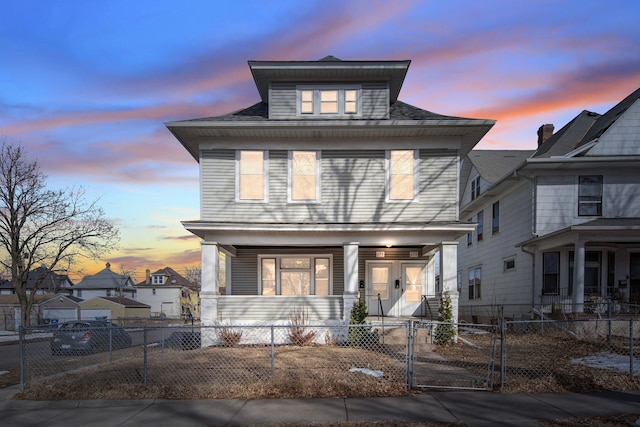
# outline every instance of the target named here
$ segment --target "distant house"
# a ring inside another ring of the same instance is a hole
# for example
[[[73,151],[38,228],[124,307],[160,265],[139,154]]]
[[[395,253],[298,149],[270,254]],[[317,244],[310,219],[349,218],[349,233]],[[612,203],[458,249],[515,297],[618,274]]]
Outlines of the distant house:
[[[197,286],[186,279],[170,267],[166,267],[151,273],[147,269],[145,281],[141,282],[136,285],[137,293],[136,299],[147,304],[151,307],[152,316],[161,316],[169,318],[178,318],[187,319],[191,313],[191,318],[199,318],[199,302]]]
[[[123,297],[96,297],[89,300],[80,302],[80,306],[83,312],[90,311],[94,312],[99,311],[103,313],[110,310],[110,315],[103,316],[112,320],[123,319],[149,319],[151,315],[150,306],[138,301]],[[97,316],[85,316],[82,318],[92,318]]]
[[[39,325],[54,325],[69,320],[75,320],[80,318],[80,300],[72,296],[49,294],[44,295],[36,294],[30,317],[30,323],[32,326]],[[17,295],[0,295],[0,330],[17,330],[20,324],[21,318],[21,310]]]
[[[460,317],[484,321],[497,316],[496,306],[502,306],[506,315],[520,316],[535,309],[544,311],[559,310],[578,313],[601,310],[600,301],[611,299],[619,303],[614,308],[623,310],[623,303],[640,304],[640,88],[603,114],[583,111],[554,134],[552,125],[541,125],[538,134],[538,148],[534,151],[473,151],[462,161],[460,218],[478,227],[459,240]]]
[[[46,275],[42,281],[38,284],[37,294],[45,295],[48,294],[66,294],[71,295],[73,283],[66,274],[60,274],[53,271],[49,271],[47,267],[43,265],[34,269],[29,272],[26,286],[29,293],[32,293],[34,288],[35,288],[41,278]],[[11,295],[15,294],[15,289],[12,282],[8,280],[0,283],[0,295]]]
[[[475,228],[458,217],[458,167],[461,157],[467,154],[491,128],[495,121],[441,115],[404,103],[398,97],[411,62],[407,60],[343,60],[330,56],[317,61],[248,61],[260,100],[252,106],[221,116],[171,122],[164,124],[200,165],[200,219],[182,222],[186,229],[202,238],[202,288],[200,294],[202,323],[208,325],[223,320],[263,323],[288,322],[293,309],[306,306],[310,321],[331,324],[348,323],[353,303],[359,298],[365,300],[370,313],[396,317],[422,314],[425,299],[437,300],[439,291],[449,291],[456,315],[458,295],[456,285],[457,239]],[[226,254],[226,294],[219,295],[219,252]],[[435,252],[440,251],[441,289],[435,289]]]
[[[132,278],[128,275],[119,274],[112,271],[110,263],[106,263],[106,268],[93,275],[87,275],[76,285],[72,289],[73,295],[77,297],[85,300],[97,297],[122,297],[135,298],[136,290]]]

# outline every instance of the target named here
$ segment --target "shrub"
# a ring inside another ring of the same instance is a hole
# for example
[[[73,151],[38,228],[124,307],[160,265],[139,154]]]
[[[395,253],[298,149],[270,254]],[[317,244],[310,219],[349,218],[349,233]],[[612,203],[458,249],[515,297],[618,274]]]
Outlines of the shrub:
[[[311,344],[316,335],[315,331],[306,332],[306,326],[308,319],[308,312],[306,308],[299,307],[292,310],[289,317],[289,339],[293,344],[303,346]]]
[[[371,327],[364,326],[366,323],[366,319],[368,315],[367,310],[366,303],[364,300],[358,299],[353,306],[350,313],[350,325],[348,335],[348,344],[354,346],[360,346],[370,344],[374,344],[378,342],[377,334],[371,330]]]
[[[434,340],[437,344],[444,345],[455,342],[456,336],[456,328],[453,323],[453,313],[451,299],[449,293],[445,292],[442,296],[440,302],[440,306],[438,310],[439,316],[439,323],[435,330],[435,335]]]
[[[241,330],[234,329],[227,325],[216,322],[217,327],[215,328],[216,334],[219,340],[223,343],[225,347],[234,347],[238,345],[242,337],[243,331]]]

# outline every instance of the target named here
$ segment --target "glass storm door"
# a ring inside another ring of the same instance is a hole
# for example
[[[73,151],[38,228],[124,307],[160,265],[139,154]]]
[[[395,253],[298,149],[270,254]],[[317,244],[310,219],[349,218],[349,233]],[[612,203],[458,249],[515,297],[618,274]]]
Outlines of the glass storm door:
[[[368,264],[367,273],[367,280],[368,284],[367,291],[367,305],[369,316],[386,315],[392,315],[391,313],[395,300],[393,280],[393,263],[389,262],[376,262]]]
[[[422,263],[401,263],[401,286],[400,311],[400,315],[405,316],[417,316],[421,315],[421,305],[422,295],[425,294],[426,272],[426,265]]]

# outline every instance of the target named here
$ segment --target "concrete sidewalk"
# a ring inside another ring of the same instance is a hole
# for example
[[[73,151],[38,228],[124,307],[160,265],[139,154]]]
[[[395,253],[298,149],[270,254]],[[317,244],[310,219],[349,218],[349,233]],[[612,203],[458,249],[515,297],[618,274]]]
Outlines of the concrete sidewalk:
[[[400,421],[461,422],[468,426],[537,426],[536,420],[543,420],[589,416],[608,416],[631,413],[640,415],[640,391],[611,391],[584,393],[540,394],[505,394],[485,392],[430,392],[408,397],[300,399],[272,399],[252,400],[230,399],[185,401],[171,400],[145,400],[23,401],[11,399],[17,388],[0,389],[0,421],[4,426],[96,426],[179,426],[183,427],[264,425],[277,424]]]

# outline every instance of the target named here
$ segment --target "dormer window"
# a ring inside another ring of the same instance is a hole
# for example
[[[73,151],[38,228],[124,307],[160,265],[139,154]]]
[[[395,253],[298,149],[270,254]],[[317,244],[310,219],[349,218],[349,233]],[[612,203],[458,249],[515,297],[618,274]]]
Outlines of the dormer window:
[[[152,278],[152,283],[155,284],[164,284],[164,276],[158,275],[153,275]]]
[[[323,86],[319,86],[313,87],[306,86],[302,87],[298,87],[298,111],[299,115],[322,116],[330,115],[335,116],[348,116],[359,115],[360,111],[360,87],[352,86],[331,87]]]

